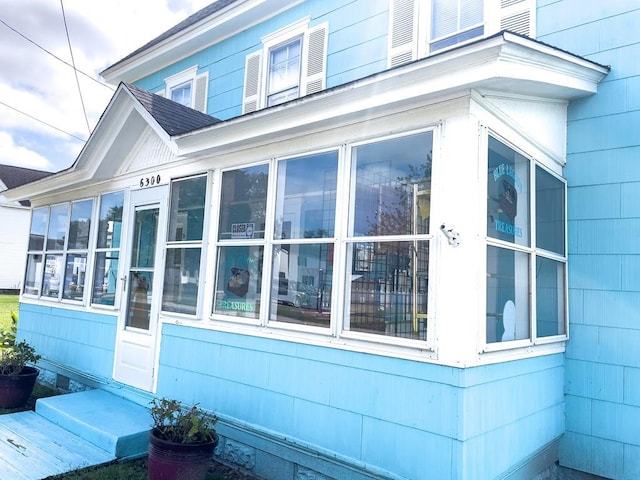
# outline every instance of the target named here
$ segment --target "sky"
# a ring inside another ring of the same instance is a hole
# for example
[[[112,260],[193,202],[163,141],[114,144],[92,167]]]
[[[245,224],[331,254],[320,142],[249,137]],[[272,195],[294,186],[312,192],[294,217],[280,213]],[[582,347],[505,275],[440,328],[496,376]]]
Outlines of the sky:
[[[53,172],[66,169],[72,165],[115,91],[114,87],[105,85],[99,76],[100,72],[214,0],[0,0],[0,163]],[[74,74],[73,63],[78,72]]]

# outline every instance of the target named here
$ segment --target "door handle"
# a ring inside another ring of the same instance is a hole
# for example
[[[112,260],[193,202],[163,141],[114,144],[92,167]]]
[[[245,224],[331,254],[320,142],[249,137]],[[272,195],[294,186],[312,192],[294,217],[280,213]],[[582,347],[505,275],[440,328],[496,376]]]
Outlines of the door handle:
[[[126,291],[127,279],[127,275],[123,275],[125,276],[121,277],[122,285],[122,290],[123,292]]]

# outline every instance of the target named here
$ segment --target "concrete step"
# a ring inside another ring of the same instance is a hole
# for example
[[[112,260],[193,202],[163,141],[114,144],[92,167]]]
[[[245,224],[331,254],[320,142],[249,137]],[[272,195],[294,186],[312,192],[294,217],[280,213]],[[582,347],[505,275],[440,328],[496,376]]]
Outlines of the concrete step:
[[[0,415],[0,458],[2,462],[0,469],[0,480],[36,480],[90,466],[106,463],[115,459],[114,455],[82,439],[61,427],[54,424],[32,411]]]
[[[148,447],[148,434],[151,424],[151,419],[148,409],[129,400],[117,396],[103,390],[96,389],[86,391],[38,399],[36,403],[36,413],[42,417],[98,447],[114,457],[119,458],[137,457],[146,454]]]

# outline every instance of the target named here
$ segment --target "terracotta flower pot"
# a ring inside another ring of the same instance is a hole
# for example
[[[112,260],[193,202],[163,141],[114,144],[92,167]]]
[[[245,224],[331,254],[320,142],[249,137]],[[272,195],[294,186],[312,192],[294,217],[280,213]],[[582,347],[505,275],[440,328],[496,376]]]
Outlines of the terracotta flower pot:
[[[158,438],[153,429],[150,433],[150,439],[148,461],[148,480],[176,480],[180,479],[199,480],[205,478],[215,449],[218,443],[217,434],[212,442],[193,444],[176,443]]]
[[[25,405],[33,390],[37,378],[39,374],[38,368],[26,366],[19,374],[0,375],[0,408],[16,408]]]

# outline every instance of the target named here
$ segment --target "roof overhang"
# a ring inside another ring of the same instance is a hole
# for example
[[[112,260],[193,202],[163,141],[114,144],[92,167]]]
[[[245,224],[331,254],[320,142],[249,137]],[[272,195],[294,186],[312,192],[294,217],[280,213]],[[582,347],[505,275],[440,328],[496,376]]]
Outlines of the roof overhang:
[[[468,93],[474,90],[567,101],[596,93],[598,84],[608,72],[609,68],[542,43],[506,31],[495,36],[365,78],[278,106],[262,110],[209,127],[174,137],[180,155],[202,155],[230,149],[234,146],[287,136],[350,122],[352,119],[372,117],[386,114],[394,109],[406,108]]]
[[[195,53],[207,47],[223,40],[258,23],[300,3],[303,0],[237,0],[228,6],[185,28],[159,41],[151,41],[149,47],[140,50],[109,67],[100,73],[106,82],[115,85],[121,82],[131,83]]]
[[[175,136],[169,136],[127,88],[121,84],[73,166],[69,170],[3,193],[11,200],[34,199],[109,180],[117,174],[119,163],[129,152],[142,130],[150,126],[179,158],[197,158],[276,141],[365,119],[385,116],[396,111],[407,110],[476,92],[491,91],[507,95],[543,98],[566,102],[596,93],[599,82],[607,75],[609,68],[524,37],[504,32],[495,36],[312,95]]]
[[[145,129],[150,128],[176,152],[177,147],[171,138],[161,127],[124,84],[120,84],[73,165],[66,170],[33,182],[3,192],[7,199],[14,200],[33,199],[81,188],[111,179],[115,176],[122,161],[126,157]]]

